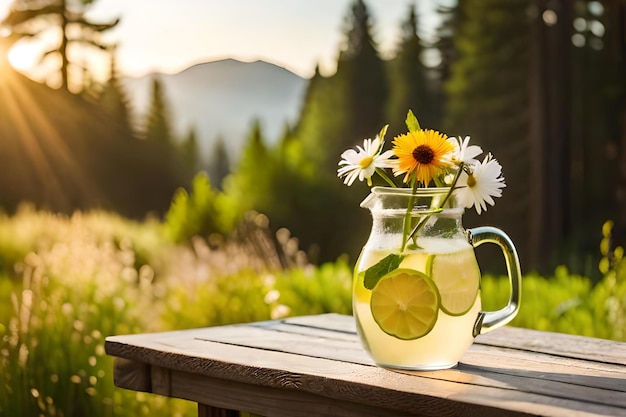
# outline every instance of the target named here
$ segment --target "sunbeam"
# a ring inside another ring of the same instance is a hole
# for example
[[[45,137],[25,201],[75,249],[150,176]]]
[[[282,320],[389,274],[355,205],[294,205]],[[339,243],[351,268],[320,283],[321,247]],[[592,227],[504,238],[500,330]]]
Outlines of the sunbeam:
[[[99,201],[101,196],[79,162],[58,130],[53,113],[63,112],[63,103],[52,101],[59,99],[64,92],[49,95],[45,98],[38,96],[33,86],[48,88],[37,85],[11,68],[8,58],[11,42],[10,38],[0,38],[0,101],[4,110],[3,118],[8,128],[1,132],[0,138],[4,143],[4,149],[14,149],[23,161],[14,161],[18,171],[10,174],[15,178],[28,178],[27,184],[42,197],[42,201],[49,202],[58,209],[66,211],[72,210],[73,196],[79,195],[92,202]],[[15,181],[23,186],[25,182]]]

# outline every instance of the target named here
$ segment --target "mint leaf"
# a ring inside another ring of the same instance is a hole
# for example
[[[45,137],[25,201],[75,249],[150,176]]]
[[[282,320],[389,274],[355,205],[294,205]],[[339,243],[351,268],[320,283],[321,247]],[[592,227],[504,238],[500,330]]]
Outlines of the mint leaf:
[[[388,273],[398,268],[404,256],[399,255],[395,254],[390,254],[369,268],[365,271],[364,282],[365,288],[370,290],[373,289],[381,278]]]
[[[419,123],[416,117],[413,113],[412,110],[409,110],[406,118],[405,122],[409,131],[412,132],[421,130],[420,124]]]

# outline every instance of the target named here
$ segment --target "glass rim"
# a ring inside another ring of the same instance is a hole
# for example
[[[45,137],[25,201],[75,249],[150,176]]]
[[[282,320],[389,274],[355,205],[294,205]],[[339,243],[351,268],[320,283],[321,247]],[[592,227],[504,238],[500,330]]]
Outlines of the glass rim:
[[[432,187],[418,188],[414,191],[412,188],[396,187],[375,186],[371,188],[371,193],[375,194],[380,195],[417,196],[434,196],[439,195],[446,194],[450,191],[450,187]]]
[[[395,208],[385,206],[384,204],[378,207],[370,204],[376,201],[404,201],[408,202],[413,201],[414,206],[411,208],[411,212],[422,214],[457,213],[462,213],[464,209],[456,206],[436,207],[432,207],[430,201],[439,198],[444,198],[450,191],[450,187],[431,187],[419,188],[414,191],[410,188],[403,188],[380,186],[376,186],[371,188],[370,192],[360,204],[360,207],[368,209],[373,212],[389,212],[394,210]],[[403,208],[397,210],[406,212],[406,206]]]

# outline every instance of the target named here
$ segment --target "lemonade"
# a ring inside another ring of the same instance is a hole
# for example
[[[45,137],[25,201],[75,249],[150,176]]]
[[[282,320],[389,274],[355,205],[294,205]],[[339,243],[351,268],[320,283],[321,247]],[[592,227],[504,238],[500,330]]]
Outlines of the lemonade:
[[[422,238],[418,239],[420,248],[400,255],[393,255],[391,250],[365,247],[355,269],[353,308],[358,331],[364,345],[378,365],[408,369],[445,369],[455,365],[473,342],[473,329],[481,308],[479,287],[480,275],[473,248],[466,239]],[[371,266],[383,264],[387,270],[366,277],[366,272]]]

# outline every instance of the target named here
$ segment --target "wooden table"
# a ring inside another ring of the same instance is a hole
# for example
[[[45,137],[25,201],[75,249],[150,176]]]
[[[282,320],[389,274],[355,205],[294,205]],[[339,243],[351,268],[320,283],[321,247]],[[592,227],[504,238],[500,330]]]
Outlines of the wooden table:
[[[106,352],[115,357],[115,384],[120,387],[198,402],[199,416],[236,416],[242,410],[265,416],[480,416],[626,416],[626,343],[507,327],[479,336],[457,367],[449,370],[422,372],[398,372],[377,367],[360,347],[352,316],[327,314],[272,321],[162,333],[115,336],[106,338]]]

